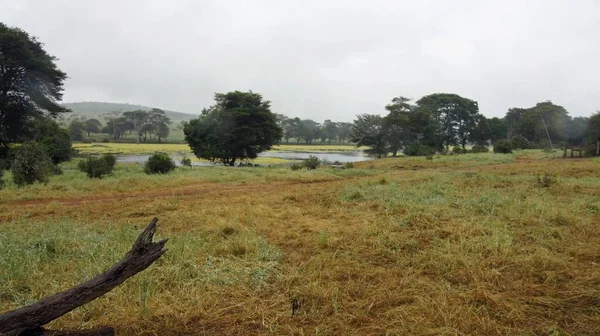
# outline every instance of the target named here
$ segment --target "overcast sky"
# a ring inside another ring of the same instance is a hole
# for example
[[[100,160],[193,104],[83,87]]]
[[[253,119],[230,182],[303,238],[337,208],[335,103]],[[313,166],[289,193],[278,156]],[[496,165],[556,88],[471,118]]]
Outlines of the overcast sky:
[[[358,113],[384,113],[383,107],[395,96],[402,95],[417,99],[429,93],[450,92],[478,101],[482,113],[488,116],[503,116],[509,107],[529,107],[540,101],[550,100],[567,108],[573,116],[587,116],[600,109],[600,0],[300,0],[0,0],[0,21],[24,29],[45,43],[47,51],[59,58],[59,67],[69,75],[63,101],[101,101],[133,103],[195,114],[213,102],[213,93],[237,90],[254,90],[272,102],[273,110],[287,115],[323,120],[351,121]]]

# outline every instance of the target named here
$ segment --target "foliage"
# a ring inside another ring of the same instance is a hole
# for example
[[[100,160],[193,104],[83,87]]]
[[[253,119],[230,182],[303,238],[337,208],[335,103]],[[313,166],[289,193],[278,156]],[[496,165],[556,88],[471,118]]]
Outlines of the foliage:
[[[181,158],[180,163],[183,166],[192,167],[192,162],[190,158],[186,156],[185,156]]]
[[[355,146],[366,146],[370,148],[365,151],[370,155],[380,158],[387,155],[388,151],[387,144],[385,138],[383,120],[379,115],[362,114],[357,116],[357,118],[354,122],[351,135],[351,141],[357,144]]]
[[[4,169],[0,168],[0,188],[1,190],[4,186],[4,182],[3,177],[4,173]]]
[[[71,138],[68,131],[66,129],[62,128],[54,121],[48,118],[37,118],[32,123],[30,127],[34,133],[32,140],[42,145],[45,151],[50,157],[53,163],[56,164],[70,160],[72,153],[72,145]]]
[[[352,162],[346,162],[344,165],[345,168],[347,169],[351,169],[355,167],[354,163]]]
[[[290,166],[290,169],[294,171],[295,171],[299,170],[303,168],[303,165],[298,163],[295,163]]]
[[[463,147],[458,146],[454,146],[452,149],[452,153],[455,154],[463,154],[467,153],[467,150],[462,148]]]
[[[485,153],[489,152],[489,148],[487,146],[481,145],[476,145],[471,148],[472,153]]]
[[[69,130],[70,138],[75,141],[82,141],[83,139],[83,135],[86,127],[84,123],[80,121],[74,120],[69,125]]]
[[[86,159],[79,161],[78,165],[78,169],[83,172],[86,173],[89,178],[96,178],[100,179],[106,175],[112,174],[116,163],[116,157],[111,154],[105,154],[100,157],[90,157]]]
[[[494,144],[494,153],[500,153],[505,154],[512,153],[512,145],[510,141],[506,140],[500,140]]]
[[[5,156],[11,143],[31,140],[32,134],[29,121],[44,116],[56,116],[68,110],[58,104],[62,97],[63,85],[67,75],[58,69],[55,63],[56,58],[46,53],[41,42],[21,29],[9,27],[0,22],[0,89],[0,131],[0,159]]]
[[[311,155],[310,154],[309,158],[303,161],[303,166],[310,170],[313,170],[317,168],[321,164],[321,160],[318,157]]]
[[[85,121],[84,124],[85,130],[89,137],[92,133],[96,134],[101,132],[102,126],[102,125],[99,120],[93,118]]]
[[[512,140],[511,138],[511,143],[512,149],[518,150],[521,149],[528,149],[532,147],[530,143],[527,139],[527,138],[520,134],[513,136]]]
[[[216,104],[208,109],[204,109],[200,117],[192,120],[184,127],[185,139],[196,156],[207,160],[220,162],[226,165],[234,166],[236,161],[240,159],[255,159],[259,153],[270,149],[282,138],[282,129],[277,123],[276,115],[270,110],[270,102],[264,100],[259,93],[234,91],[224,94],[215,94]]]
[[[463,149],[471,136],[471,133],[475,125],[475,120],[479,114],[478,102],[454,94],[442,93],[436,93],[424,97],[417,101],[417,109],[429,117],[426,124],[420,125],[425,129],[429,129],[426,139],[427,143],[437,150],[441,150],[448,146],[455,144],[461,144]]]
[[[585,145],[585,152],[587,156],[597,156],[597,145],[600,140],[600,110],[593,115],[589,118],[588,123],[588,133]]]
[[[383,119],[383,129],[384,137],[388,145],[393,157],[397,156],[398,151],[402,148],[412,139],[412,135],[410,131],[410,117],[412,108],[409,103],[411,99],[401,96],[393,99],[391,104],[386,105],[386,109],[390,113]]]
[[[145,125],[149,124],[149,113],[145,111],[139,110],[134,111],[123,112],[123,117],[132,124],[137,136],[136,137],[136,141],[139,145],[140,140],[142,136],[142,131]]]
[[[18,186],[22,186],[32,184],[37,181],[43,183],[48,182],[49,178],[52,174],[52,161],[41,145],[36,143],[26,143],[19,147],[16,152],[15,157],[12,163],[11,170],[14,183]]]
[[[161,152],[157,152],[149,157],[150,158],[146,161],[144,170],[146,174],[166,174],[170,172],[176,168],[175,162],[170,158],[168,154]]]
[[[414,142],[405,147],[403,153],[408,156],[424,156],[433,154],[435,151],[430,147],[422,144],[418,142]]]

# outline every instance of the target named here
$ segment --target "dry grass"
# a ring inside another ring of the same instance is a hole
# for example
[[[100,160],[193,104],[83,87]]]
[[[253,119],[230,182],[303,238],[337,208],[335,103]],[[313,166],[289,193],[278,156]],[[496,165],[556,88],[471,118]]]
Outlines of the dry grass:
[[[137,234],[152,216],[159,216],[159,235],[170,237],[168,254],[155,265],[111,293],[57,320],[52,327],[81,328],[104,324],[116,326],[119,335],[289,335],[600,335],[600,198],[600,160],[561,160],[529,151],[509,156],[484,155],[435,158],[398,158],[359,164],[363,168],[337,172],[327,169],[294,172],[284,168],[180,170],[169,178],[145,177],[133,171],[122,171],[106,181],[77,180],[69,171],[46,186],[31,186],[32,190],[17,190],[10,186],[0,194],[0,216],[3,220],[0,238],[0,311],[10,309],[67,287],[108,267],[129,248]],[[53,197],[78,198],[80,202],[15,203],[27,199],[34,202]],[[548,173],[559,181],[544,187],[537,178]],[[156,196],[143,197],[142,193],[156,188],[169,191]],[[290,301],[294,298],[303,304],[292,318]],[[62,184],[67,190],[51,190]],[[109,198],[94,202],[101,195]]]

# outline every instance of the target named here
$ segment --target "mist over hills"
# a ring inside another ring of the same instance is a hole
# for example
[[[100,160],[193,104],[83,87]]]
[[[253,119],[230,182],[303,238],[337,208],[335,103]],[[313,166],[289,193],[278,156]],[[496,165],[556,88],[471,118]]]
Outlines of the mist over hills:
[[[154,107],[124,103],[96,102],[73,102],[71,103],[63,103],[62,105],[73,112],[71,113],[83,115],[90,118],[95,118],[101,120],[103,115],[110,112],[123,112],[137,110],[150,110]],[[197,117],[197,115],[187,113],[165,110],[164,110],[168,117],[174,122],[187,121]]]

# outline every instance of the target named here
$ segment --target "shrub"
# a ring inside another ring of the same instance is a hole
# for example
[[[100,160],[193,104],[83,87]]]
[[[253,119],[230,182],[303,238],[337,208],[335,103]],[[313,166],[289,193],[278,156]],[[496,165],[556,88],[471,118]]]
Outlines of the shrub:
[[[52,176],[52,161],[41,145],[34,143],[29,143],[21,146],[17,149],[14,160],[11,165],[11,169],[14,183],[19,186],[29,185],[34,183],[37,181],[43,183],[48,182],[50,174]]]
[[[489,152],[489,148],[487,146],[483,145],[476,145],[471,148],[472,153],[485,153]]]
[[[57,164],[53,164],[52,167],[52,174],[55,175],[62,175],[63,173],[63,171],[61,167]]]
[[[467,153],[467,150],[462,148],[461,146],[454,146],[452,149],[452,153],[457,154],[462,154]]]
[[[531,148],[531,145],[527,139],[522,135],[519,134],[512,137],[511,141],[512,149],[526,149]]]
[[[512,153],[512,143],[506,140],[500,140],[494,144],[494,153],[501,153],[505,154]]]
[[[0,170],[8,170],[11,168],[12,162],[13,162],[18,148],[16,147],[9,147],[6,151],[3,159],[0,159]]]
[[[405,155],[410,156],[424,156],[431,155],[435,152],[431,147],[418,143],[412,143],[405,147],[403,151]]]
[[[168,154],[161,152],[156,152],[146,161],[144,170],[146,174],[166,174],[174,170],[176,166],[173,160],[169,156]]]
[[[91,157],[83,160],[78,163],[78,169],[81,171],[86,173],[89,178],[96,178],[100,179],[106,175],[112,174],[114,167],[116,163],[116,157],[111,154],[104,154],[103,156],[95,158]]]
[[[192,167],[192,162],[190,158],[186,156],[185,155],[182,159],[181,157],[180,163],[181,165],[189,167]]]
[[[344,165],[345,168],[348,169],[354,168],[354,163],[352,162],[346,162]]]
[[[308,159],[304,160],[303,164],[304,166],[305,167],[310,170],[315,169],[320,165],[321,161],[318,157],[311,155],[310,155]]]
[[[109,143],[110,142],[110,138],[105,137],[105,138],[102,139],[102,142],[105,143]]]
[[[295,163],[290,166],[291,170],[295,171],[299,170],[303,168],[303,165],[302,165],[298,163]]]

